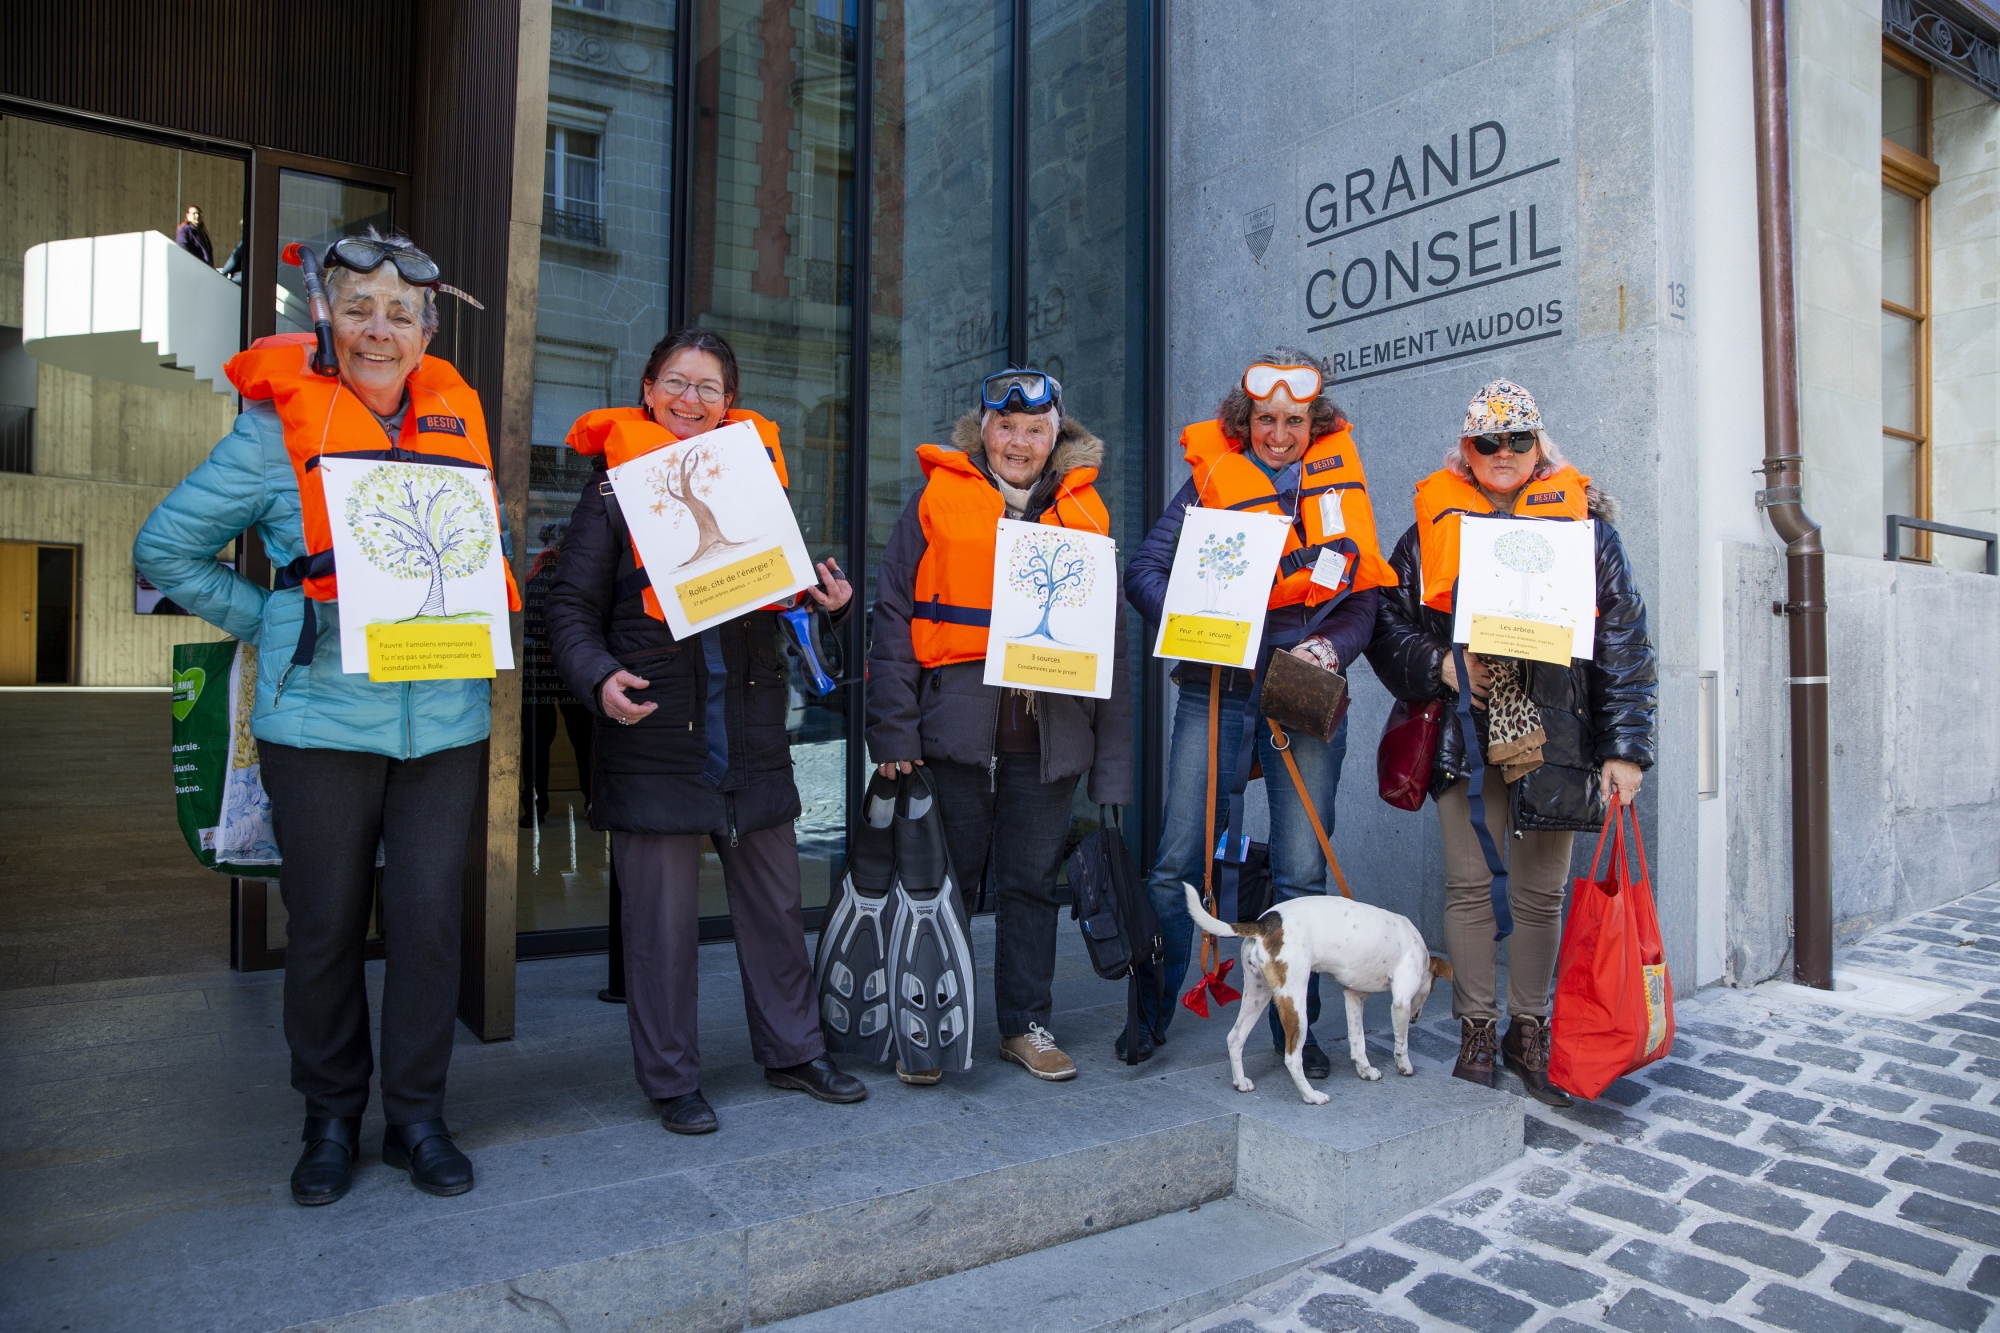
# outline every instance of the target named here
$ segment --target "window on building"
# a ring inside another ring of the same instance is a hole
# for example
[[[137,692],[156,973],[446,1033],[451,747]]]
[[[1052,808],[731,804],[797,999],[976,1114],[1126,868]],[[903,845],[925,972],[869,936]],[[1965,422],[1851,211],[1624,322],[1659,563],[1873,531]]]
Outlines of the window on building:
[[[20,327],[0,325],[0,472],[30,473],[34,471],[34,422],[38,382],[37,363],[23,348]]]
[[[600,195],[602,136],[595,132],[551,123],[547,131],[543,229],[546,233],[596,246],[603,245],[603,224]]]
[[[1885,46],[1882,74],[1882,397],[1884,444],[1884,512],[1920,519],[1931,518],[1930,286],[1929,196],[1940,175],[1930,156],[1930,71],[1927,65],[1897,48]],[[1931,553],[1930,533],[1903,529],[1898,556],[1927,561]]]

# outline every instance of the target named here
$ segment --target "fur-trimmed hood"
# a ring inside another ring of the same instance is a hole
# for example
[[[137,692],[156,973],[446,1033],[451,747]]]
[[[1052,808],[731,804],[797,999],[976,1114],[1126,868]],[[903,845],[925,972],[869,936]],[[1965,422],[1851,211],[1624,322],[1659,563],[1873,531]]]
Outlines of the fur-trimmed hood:
[[[1104,443],[1071,415],[1064,414],[1056,444],[1044,469],[1043,476],[1060,478],[1079,467],[1103,468]],[[964,414],[955,424],[947,447],[966,453],[986,472],[991,473],[985,459],[981,422],[982,410],[975,409]]]
[[[1621,506],[1617,498],[1598,486],[1594,481],[1586,486],[1587,511],[1593,517],[1615,526]]]

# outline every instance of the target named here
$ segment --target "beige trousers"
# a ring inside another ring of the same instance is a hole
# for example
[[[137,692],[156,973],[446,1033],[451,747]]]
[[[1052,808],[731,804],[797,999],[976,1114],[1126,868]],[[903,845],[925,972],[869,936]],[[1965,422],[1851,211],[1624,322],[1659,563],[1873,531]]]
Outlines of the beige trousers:
[[[1500,767],[1488,766],[1485,773],[1484,799],[1488,829],[1509,872],[1509,897],[1515,929],[1508,939],[1508,1013],[1545,1017],[1549,1014],[1551,983],[1560,945],[1562,901],[1567,884],[1574,835],[1569,832],[1528,832],[1518,839],[1512,837],[1510,803]],[[1455,1017],[1496,1018],[1497,945],[1490,893],[1492,877],[1470,818],[1469,781],[1459,781],[1437,798],[1446,872],[1445,941],[1453,971],[1453,1009]]]

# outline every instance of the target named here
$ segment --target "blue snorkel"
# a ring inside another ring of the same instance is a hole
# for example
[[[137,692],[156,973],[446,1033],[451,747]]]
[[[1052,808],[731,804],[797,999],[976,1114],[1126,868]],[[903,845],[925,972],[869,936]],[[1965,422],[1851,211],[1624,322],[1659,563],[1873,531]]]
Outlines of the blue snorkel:
[[[830,622],[824,610],[809,601],[779,613],[779,621],[787,639],[799,657],[806,690],[816,699],[823,699],[848,682],[841,679],[844,663],[839,639],[830,633]]]

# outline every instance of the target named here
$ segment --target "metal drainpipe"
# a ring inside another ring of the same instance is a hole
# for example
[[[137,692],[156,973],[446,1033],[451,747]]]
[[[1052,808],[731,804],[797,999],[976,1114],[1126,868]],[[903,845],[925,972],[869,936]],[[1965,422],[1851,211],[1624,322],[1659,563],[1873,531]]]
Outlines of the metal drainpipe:
[[[1825,568],[1820,526],[1803,510],[1798,414],[1796,311],[1793,272],[1785,0],[1753,0],[1753,53],[1766,458],[1762,469],[1766,486],[1757,499],[1786,543],[1787,601],[1773,609],[1786,617],[1789,634],[1793,882],[1793,981],[1832,990],[1832,925]]]

